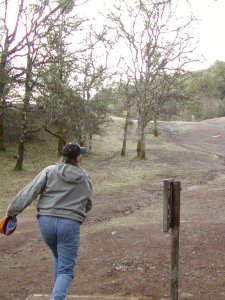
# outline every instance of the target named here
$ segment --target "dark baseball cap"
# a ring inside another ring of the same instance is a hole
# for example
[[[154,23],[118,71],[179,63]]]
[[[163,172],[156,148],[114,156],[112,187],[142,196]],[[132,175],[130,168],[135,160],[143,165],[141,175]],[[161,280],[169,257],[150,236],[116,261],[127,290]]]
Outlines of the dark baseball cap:
[[[62,155],[67,158],[74,158],[81,154],[85,154],[86,153],[86,149],[83,147],[81,147],[78,143],[72,142],[67,143],[63,148],[62,151]]]

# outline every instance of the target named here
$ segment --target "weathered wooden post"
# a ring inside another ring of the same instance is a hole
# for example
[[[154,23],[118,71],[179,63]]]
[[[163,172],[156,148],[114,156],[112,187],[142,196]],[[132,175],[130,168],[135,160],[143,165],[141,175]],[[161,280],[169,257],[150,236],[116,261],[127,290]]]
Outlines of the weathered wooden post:
[[[163,222],[163,231],[167,233],[171,227],[171,283],[170,300],[178,300],[178,278],[179,256],[179,238],[180,216],[180,197],[181,185],[179,181],[171,180],[164,180],[164,189]]]

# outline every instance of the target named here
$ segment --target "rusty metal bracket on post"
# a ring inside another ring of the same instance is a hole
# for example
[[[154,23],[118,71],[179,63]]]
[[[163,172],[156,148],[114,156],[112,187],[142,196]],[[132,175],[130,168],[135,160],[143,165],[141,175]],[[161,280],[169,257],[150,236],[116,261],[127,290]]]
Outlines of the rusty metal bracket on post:
[[[181,184],[179,181],[171,180],[164,180],[164,192],[163,215],[163,231],[167,233],[171,227],[171,283],[170,300],[178,300],[178,278],[179,256],[179,238],[180,216],[180,198]]]

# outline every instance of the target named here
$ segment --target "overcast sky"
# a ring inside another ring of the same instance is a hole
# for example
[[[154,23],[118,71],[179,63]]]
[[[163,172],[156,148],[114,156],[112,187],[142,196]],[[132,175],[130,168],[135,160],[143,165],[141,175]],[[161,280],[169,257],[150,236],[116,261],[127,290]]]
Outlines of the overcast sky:
[[[216,60],[220,60],[225,61],[225,39],[224,35],[225,21],[224,12],[225,14],[225,0],[179,0],[180,3],[185,2],[185,3],[189,2],[192,8],[193,13],[199,20],[199,25],[196,24],[196,35],[198,35],[200,40],[198,48],[196,52],[196,56],[204,55],[206,61],[202,63],[195,64],[194,69],[201,69],[206,68],[213,64]],[[80,8],[86,16],[93,17],[95,16],[97,19],[96,24],[100,18],[97,15],[99,11],[106,12],[108,7],[116,1],[102,0],[89,0],[87,5],[83,5]],[[15,12],[13,9],[10,14],[12,14],[11,18],[13,21]],[[34,0],[28,0],[32,2]]]
[[[220,60],[225,61],[225,38],[224,34],[225,24],[225,19],[224,15],[225,11],[225,0],[219,0],[216,1],[212,0],[187,0],[190,4],[192,8],[193,13],[199,20],[199,24],[196,28],[196,33],[199,37],[199,46],[196,52],[196,56],[204,55],[205,59],[205,62],[196,64],[194,67],[196,69],[201,69],[206,68],[213,64],[216,60]],[[90,0],[88,6],[85,8],[86,14],[95,15],[97,14],[97,11],[102,10],[100,11],[106,10],[108,6],[112,3],[111,1],[101,0]]]
[[[192,7],[194,12],[201,20],[197,29],[198,34],[200,39],[199,48],[199,53],[202,53],[205,57],[207,61],[203,64],[206,66],[213,64],[216,60],[220,60],[225,61],[225,35],[224,37],[225,20],[224,16],[225,10],[225,0],[219,0],[215,2],[211,1],[203,0],[191,0]]]

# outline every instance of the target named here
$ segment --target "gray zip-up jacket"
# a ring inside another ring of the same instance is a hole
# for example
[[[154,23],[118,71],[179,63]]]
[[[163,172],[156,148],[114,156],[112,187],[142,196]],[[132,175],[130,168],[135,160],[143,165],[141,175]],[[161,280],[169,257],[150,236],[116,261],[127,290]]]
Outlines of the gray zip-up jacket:
[[[37,207],[38,215],[48,215],[71,218],[82,223],[86,217],[86,213],[92,208],[92,187],[90,179],[86,172],[77,166],[61,163],[60,164],[52,165],[45,168],[26,186],[18,193],[8,208],[7,215],[11,216],[15,216],[22,212],[29,204],[39,196]]]

